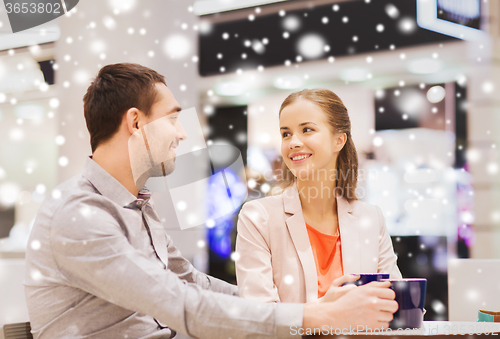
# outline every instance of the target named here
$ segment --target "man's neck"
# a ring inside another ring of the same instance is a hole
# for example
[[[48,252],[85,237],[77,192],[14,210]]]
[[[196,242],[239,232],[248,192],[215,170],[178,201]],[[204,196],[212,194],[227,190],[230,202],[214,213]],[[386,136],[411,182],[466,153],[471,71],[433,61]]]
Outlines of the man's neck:
[[[120,143],[109,142],[98,146],[94,152],[92,158],[94,161],[119,182],[132,194],[137,197],[140,190],[136,186],[133,176],[128,151],[128,147],[119,147]],[[125,143],[121,143],[122,146],[127,144]]]

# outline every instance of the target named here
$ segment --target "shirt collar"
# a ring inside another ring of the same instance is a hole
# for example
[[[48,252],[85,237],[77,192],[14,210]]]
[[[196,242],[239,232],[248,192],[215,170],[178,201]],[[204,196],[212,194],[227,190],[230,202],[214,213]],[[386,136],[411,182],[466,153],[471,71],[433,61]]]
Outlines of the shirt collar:
[[[101,195],[106,197],[121,206],[141,209],[143,205],[147,203],[150,197],[150,192],[144,187],[139,193],[137,198],[131,193],[118,181],[99,165],[90,157],[86,161],[82,174],[95,188]]]

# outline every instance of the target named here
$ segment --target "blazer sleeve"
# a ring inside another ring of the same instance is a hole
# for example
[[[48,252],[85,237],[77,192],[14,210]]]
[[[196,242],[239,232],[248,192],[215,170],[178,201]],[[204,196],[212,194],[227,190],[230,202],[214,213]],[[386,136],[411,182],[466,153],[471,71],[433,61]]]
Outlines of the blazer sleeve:
[[[402,276],[397,265],[397,256],[395,255],[391,239],[386,226],[385,219],[380,208],[381,207],[376,206],[380,226],[379,247],[379,253],[378,272],[383,273],[390,273],[390,279],[401,279]]]
[[[252,201],[246,203],[240,212],[237,224],[236,252],[240,255],[236,263],[236,273],[239,295],[244,298],[264,302],[280,302],[277,288],[274,283],[271,256],[271,252],[269,244],[269,232],[268,225],[269,217],[267,212],[259,202]]]

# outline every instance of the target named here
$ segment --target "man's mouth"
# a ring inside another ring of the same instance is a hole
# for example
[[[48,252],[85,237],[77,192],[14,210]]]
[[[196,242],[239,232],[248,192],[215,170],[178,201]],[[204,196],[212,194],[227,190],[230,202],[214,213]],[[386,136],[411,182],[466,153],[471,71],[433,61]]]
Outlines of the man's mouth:
[[[172,143],[171,147],[170,145],[170,150],[174,155],[175,157],[176,155],[175,149],[178,145],[178,142],[177,144]]]

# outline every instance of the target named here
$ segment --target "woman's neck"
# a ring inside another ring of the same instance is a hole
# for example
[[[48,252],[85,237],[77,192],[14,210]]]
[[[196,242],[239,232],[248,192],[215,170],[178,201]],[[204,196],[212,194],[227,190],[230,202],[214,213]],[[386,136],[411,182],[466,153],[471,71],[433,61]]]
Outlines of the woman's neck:
[[[298,190],[303,212],[305,215],[314,216],[317,218],[321,219],[329,215],[336,215],[336,180],[323,179],[307,180],[301,180],[297,177],[297,188]]]

